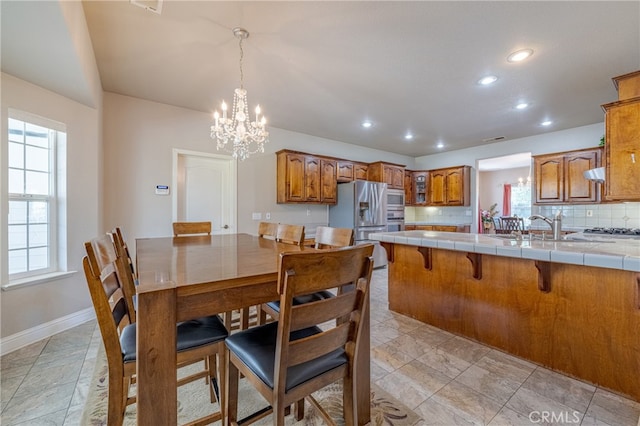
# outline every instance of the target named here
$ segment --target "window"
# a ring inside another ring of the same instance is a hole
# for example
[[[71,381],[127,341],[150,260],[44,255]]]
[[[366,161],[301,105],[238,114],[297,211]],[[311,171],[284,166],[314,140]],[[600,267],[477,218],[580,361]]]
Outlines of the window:
[[[18,279],[58,271],[57,228],[56,152],[58,141],[67,139],[62,126],[58,123],[10,110],[8,122],[8,200],[9,204],[8,225],[8,265],[9,279]]]
[[[528,219],[531,215],[531,206],[532,202],[531,193],[531,184],[526,184],[522,185],[516,184],[512,184],[511,189],[511,215],[524,218],[525,226],[529,226],[529,221]]]

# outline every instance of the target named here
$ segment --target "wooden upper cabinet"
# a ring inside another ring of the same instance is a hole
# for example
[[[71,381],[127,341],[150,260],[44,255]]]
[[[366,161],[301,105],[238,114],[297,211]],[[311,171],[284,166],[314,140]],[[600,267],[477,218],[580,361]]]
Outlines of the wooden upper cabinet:
[[[426,171],[414,171],[412,174],[413,196],[413,201],[414,205],[421,206],[427,205],[427,192],[428,194],[427,186],[427,182],[429,173]]]
[[[388,188],[399,189],[404,189],[404,166],[400,165],[382,162],[370,163],[368,169],[368,178],[370,181],[383,182],[387,182]]]
[[[298,152],[282,150],[277,153],[277,203],[299,203],[332,204],[337,203],[337,160],[316,156]]]
[[[600,201],[601,188],[599,184],[584,178],[584,171],[601,166],[602,147],[593,149],[581,150],[550,154],[533,157],[534,165],[534,204],[596,203]]]
[[[414,204],[413,183],[413,172],[409,170],[404,170],[404,180],[405,202],[405,206],[410,206]]]
[[[321,159],[321,186],[320,201],[324,204],[337,204],[337,166],[338,162],[336,160],[326,159]]]
[[[560,154],[539,156],[534,157],[535,195],[534,203],[538,204],[545,203],[550,203],[555,204],[564,202],[564,155]]]
[[[433,170],[429,171],[427,180],[428,184],[427,205],[432,206],[466,206],[470,205],[470,166],[459,166],[450,168]]]
[[[605,196],[605,200],[634,201],[640,201],[640,147],[640,96],[604,105],[605,115],[605,165]],[[637,78],[640,80],[640,74]]]
[[[337,160],[337,183],[344,182],[350,182],[354,180],[354,166],[353,162],[349,161],[341,160]]]
[[[320,158],[312,156],[305,156],[305,169],[304,173],[305,189],[305,201],[310,202],[320,202],[321,198],[321,187],[322,183],[321,178],[321,173]]]
[[[368,176],[368,164],[364,163],[353,163],[354,169],[354,174],[355,180],[367,180]]]

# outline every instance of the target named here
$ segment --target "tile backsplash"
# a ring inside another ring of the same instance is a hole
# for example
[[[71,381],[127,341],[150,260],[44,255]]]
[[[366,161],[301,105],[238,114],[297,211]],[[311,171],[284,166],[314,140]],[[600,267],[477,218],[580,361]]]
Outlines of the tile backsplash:
[[[563,227],[583,227],[588,228],[597,227],[636,228],[640,228],[640,203],[633,203],[607,204],[567,205],[547,206],[532,206],[532,214],[540,214],[549,217],[553,217],[557,211],[561,211],[563,218]]]
[[[538,214],[552,218],[558,210],[562,211],[563,219],[563,227],[576,227],[580,228],[607,227],[640,228],[640,203],[636,202],[630,203],[573,205],[564,205],[532,206],[532,214]],[[473,209],[469,207],[406,207],[405,212],[405,221],[416,223],[471,224],[474,218],[472,216]],[[534,227],[546,228],[546,224],[541,221],[534,221]]]

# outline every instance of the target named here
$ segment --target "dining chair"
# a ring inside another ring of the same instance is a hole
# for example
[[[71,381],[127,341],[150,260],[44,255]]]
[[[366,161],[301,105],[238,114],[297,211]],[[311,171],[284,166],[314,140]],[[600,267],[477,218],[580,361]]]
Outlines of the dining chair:
[[[278,223],[266,222],[260,222],[258,229],[258,236],[262,238],[266,238],[275,239],[277,235],[278,227]]]
[[[328,414],[311,396],[313,392],[342,379],[344,416],[346,425],[353,425],[355,417],[354,379],[355,361],[358,355],[358,343],[362,333],[362,319],[368,307],[368,295],[373,264],[373,245],[368,244],[350,247],[316,251],[280,253],[277,286],[280,296],[280,320],[235,333],[225,340],[229,351],[227,374],[227,424],[238,424],[238,380],[241,373],[269,403],[268,407],[240,420],[241,424],[250,423],[271,413],[275,416],[273,424],[284,425],[285,410],[295,402],[296,420],[303,419],[305,398],[314,406],[327,423],[334,424]],[[334,297],[300,305],[294,305],[294,297],[331,288],[349,286],[351,291],[345,291]]]
[[[305,229],[304,225],[278,224],[276,236],[276,241],[285,243],[289,244],[302,245],[304,240],[305,233]]]
[[[116,254],[116,256],[123,258],[128,266],[130,271],[131,272],[123,275],[121,283],[130,318],[132,323],[136,323],[137,299],[136,289],[137,283],[137,278],[134,263],[120,227],[115,227],[109,234],[112,240]]]
[[[212,226],[210,221],[206,222],[173,222],[173,232],[174,236],[188,235],[197,234],[205,234],[210,235],[211,233]]]
[[[130,273],[129,267],[124,258],[118,256],[111,237],[106,234],[85,243],[86,256],[83,257],[83,267],[104,345],[108,367],[108,406],[107,423],[111,426],[120,426],[123,422],[126,406],[136,402],[136,396],[129,396],[130,385],[135,382],[137,356],[136,351],[136,339],[137,323],[130,321],[129,312],[122,286],[122,277]],[[177,368],[206,359],[205,368],[178,380],[178,386],[204,378],[209,385],[210,399],[212,403],[216,401],[220,404],[220,409],[198,420],[195,424],[207,424],[224,418],[223,412],[226,402],[226,394],[223,387],[221,392],[215,377],[225,377],[227,364],[224,340],[229,334],[217,315],[194,320],[177,323]]]
[[[317,249],[323,249],[345,247],[350,246],[354,244],[354,230],[350,228],[339,228],[324,226],[317,226],[315,236],[315,243],[314,247]],[[324,290],[319,292],[315,292],[311,294],[297,296],[294,301],[294,304],[302,304],[335,296],[333,292],[329,290]],[[278,320],[280,307],[278,301],[272,301],[262,305],[261,308],[263,317],[261,318],[260,323],[266,323],[264,314],[268,314],[273,320]]]
[[[515,231],[525,232],[524,225],[524,219],[517,217],[504,217],[500,217],[501,227],[501,232],[499,233],[504,233],[509,234]]]

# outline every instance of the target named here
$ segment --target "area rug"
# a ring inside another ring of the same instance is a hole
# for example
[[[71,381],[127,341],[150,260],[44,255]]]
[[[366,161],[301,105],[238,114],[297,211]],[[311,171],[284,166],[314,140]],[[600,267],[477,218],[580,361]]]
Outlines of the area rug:
[[[102,347],[97,357],[92,380],[89,388],[81,422],[81,426],[101,426],[107,424],[108,368]],[[399,401],[372,383],[371,388],[371,425],[413,426],[421,420],[419,416]],[[208,389],[202,379],[183,386],[178,389],[178,423],[183,424],[218,410],[218,405],[210,402]],[[342,412],[342,383],[334,383],[313,394],[316,399],[338,425],[343,425]],[[241,380],[239,390],[240,401],[239,416],[243,417],[269,405],[246,380]],[[313,426],[326,424],[320,416],[309,403],[305,401],[305,418],[298,423],[291,415],[286,418],[286,425],[305,425]],[[133,403],[126,410],[124,425],[129,426],[136,425],[136,407]],[[254,424],[260,425],[272,425],[272,417],[267,416]],[[183,368],[179,372],[180,376],[188,374],[190,370],[201,367],[197,365]],[[135,385],[131,391],[135,393]]]

